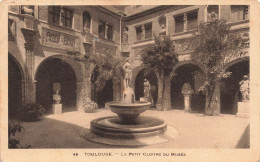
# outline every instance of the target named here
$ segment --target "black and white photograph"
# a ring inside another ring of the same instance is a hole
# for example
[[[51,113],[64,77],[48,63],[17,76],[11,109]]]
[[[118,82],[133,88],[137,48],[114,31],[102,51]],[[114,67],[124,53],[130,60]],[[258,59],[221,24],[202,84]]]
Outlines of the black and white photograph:
[[[1,68],[1,79],[1,97],[5,103],[5,107],[1,107],[1,117],[5,116],[5,123],[1,126],[7,137],[0,145],[7,150],[2,161],[18,161],[12,151],[28,152],[32,151],[37,153],[24,156],[24,161],[110,161],[113,157],[117,162],[133,158],[145,161],[185,161],[189,156],[189,150],[223,150],[244,151],[248,153],[239,161],[259,161],[259,138],[259,110],[255,93],[259,85],[256,78],[256,72],[252,71],[252,66],[256,66],[256,59],[251,57],[252,46],[259,48],[259,38],[250,32],[254,29],[259,30],[258,13],[254,15],[251,9],[259,7],[259,2],[254,3],[224,4],[200,3],[167,4],[159,3],[155,5],[147,3],[142,5],[114,4],[90,4],[81,2],[82,4],[67,3],[63,5],[59,3],[17,4],[15,2],[6,4],[6,30],[6,48],[3,54],[5,69]],[[61,159],[57,154],[55,159],[47,159],[29,160],[31,156],[49,149],[53,153],[59,150],[66,150],[67,154]],[[218,160],[205,157],[195,161],[232,161],[234,154]],[[251,39],[257,39],[253,44]],[[252,126],[253,119],[257,121]]]

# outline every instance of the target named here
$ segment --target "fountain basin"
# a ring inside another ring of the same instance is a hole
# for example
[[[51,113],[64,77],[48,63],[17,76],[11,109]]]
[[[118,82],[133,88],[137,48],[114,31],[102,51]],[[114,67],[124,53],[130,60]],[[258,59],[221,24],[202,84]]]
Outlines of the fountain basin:
[[[167,125],[165,121],[161,119],[154,117],[148,116],[140,116],[135,124],[129,125],[131,124],[121,124],[121,119],[117,116],[108,116],[110,117],[105,117],[94,119],[96,120],[91,121],[91,126],[89,132],[82,132],[81,134],[84,138],[93,142],[101,143],[110,145],[127,146],[131,147],[136,146],[141,146],[162,143],[166,142],[169,140],[163,135],[167,129]]]
[[[151,104],[150,102],[136,101],[133,103],[127,103],[117,102],[113,101],[108,103],[110,110],[118,115],[120,119],[122,125],[123,124],[136,124],[138,119],[138,117],[140,114],[148,109],[150,109],[149,108]]]

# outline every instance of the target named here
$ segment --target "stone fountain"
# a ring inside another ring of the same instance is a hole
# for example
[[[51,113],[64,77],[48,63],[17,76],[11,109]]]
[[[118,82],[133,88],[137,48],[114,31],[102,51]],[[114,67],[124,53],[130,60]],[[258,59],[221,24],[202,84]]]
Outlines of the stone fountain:
[[[165,121],[154,117],[141,116],[139,115],[148,109],[152,103],[141,101],[134,101],[135,97],[133,89],[128,86],[129,81],[128,78],[125,78],[125,86],[122,97],[122,101],[113,101],[108,103],[110,110],[119,116],[113,116],[98,118],[94,120],[89,124],[91,124],[90,131],[86,130],[81,132],[81,134],[84,138],[93,142],[101,143],[110,145],[114,145],[131,147],[148,145],[161,143],[169,141],[163,136],[167,128],[167,125]]]

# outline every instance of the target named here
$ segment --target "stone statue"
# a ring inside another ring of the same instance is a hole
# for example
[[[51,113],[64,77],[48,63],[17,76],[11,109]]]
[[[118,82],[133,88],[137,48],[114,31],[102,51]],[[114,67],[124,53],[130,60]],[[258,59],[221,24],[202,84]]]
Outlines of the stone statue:
[[[59,104],[61,100],[61,96],[60,96],[59,92],[61,89],[61,84],[59,83],[53,83],[53,89],[54,93],[53,96],[53,100],[54,104]]]
[[[89,26],[87,21],[86,21],[83,27],[83,29],[85,33],[89,33],[90,31]]]
[[[124,27],[123,29],[123,33],[122,40],[123,38],[122,42],[124,43],[127,43],[128,41],[128,31],[127,27]]]
[[[123,68],[125,72],[125,80],[124,78],[125,84],[125,88],[128,88],[131,80],[132,75],[131,68],[131,64],[129,62],[129,57],[128,59],[127,57],[126,62],[123,67]]]
[[[184,96],[184,110],[188,112],[191,112],[191,99],[192,95],[194,92],[194,90],[192,89],[190,84],[189,83],[185,83],[182,88],[182,93]]]
[[[146,79],[144,79],[144,96],[145,98],[149,98],[151,97],[150,93],[151,94],[150,92],[151,88],[149,81]]]
[[[243,78],[243,80],[239,82],[241,95],[242,95],[242,101],[244,102],[248,102],[249,100],[249,81],[248,77],[249,79],[248,75],[244,75]]]
[[[166,35],[166,26],[163,22],[163,24],[161,24],[161,28],[160,35]]]
[[[185,83],[182,88],[182,94],[186,95],[190,95],[194,93],[193,89],[192,89],[190,84],[189,83]]]
[[[33,16],[34,12],[33,6],[25,5],[23,7],[22,5],[22,10],[24,14],[30,15]]]

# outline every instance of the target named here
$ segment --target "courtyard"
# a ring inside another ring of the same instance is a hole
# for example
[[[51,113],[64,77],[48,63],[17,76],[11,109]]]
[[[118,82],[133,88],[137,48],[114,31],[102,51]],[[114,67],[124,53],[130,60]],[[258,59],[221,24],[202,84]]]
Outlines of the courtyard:
[[[159,111],[151,109],[143,113],[142,116],[153,116],[166,120],[168,128],[165,135],[169,140],[168,142],[164,143],[146,146],[137,148],[249,148],[249,122],[248,118],[241,118],[234,115],[226,114],[221,114],[218,116],[210,116],[200,113],[188,113],[181,110]],[[113,148],[121,148],[123,147],[100,144],[91,142],[81,137],[80,132],[84,129],[89,131],[91,120],[101,117],[116,115],[109,110],[105,109],[99,109],[99,111],[95,113],[87,113],[76,111],[68,111],[61,114],[46,114],[41,121],[35,122],[23,122],[22,124],[25,130],[20,133],[17,133],[16,138],[20,140],[22,145],[31,145],[32,149],[37,148]]]

